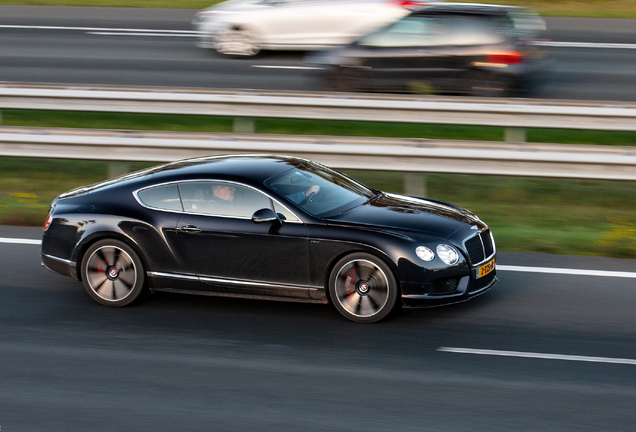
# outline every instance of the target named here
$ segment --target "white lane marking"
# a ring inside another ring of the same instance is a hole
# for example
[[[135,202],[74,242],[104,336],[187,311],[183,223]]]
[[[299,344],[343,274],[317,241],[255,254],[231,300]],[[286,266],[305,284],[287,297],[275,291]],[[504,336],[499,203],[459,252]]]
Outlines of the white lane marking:
[[[0,25],[0,28],[11,29],[61,30],[71,30],[91,32],[91,34],[108,35],[133,35],[133,33],[143,33],[148,36],[165,36],[169,34],[176,35],[180,34],[184,36],[197,36],[200,32],[191,30],[171,30],[149,29],[111,28],[85,27],[55,26],[21,25]],[[605,43],[583,42],[536,41],[531,43],[538,46],[569,48],[596,48],[619,49],[636,49],[636,44],[626,43]]]
[[[608,277],[629,278],[636,278],[636,273],[632,272],[607,271],[597,270],[568,269],[564,268],[534,267],[500,265],[496,264],[496,269],[503,271],[526,272],[536,273],[559,274],[571,275],[592,276]]]
[[[499,356],[525,358],[557,360],[588,362],[598,363],[619,364],[636,365],[636,359],[615,358],[582,356],[576,355],[568,355],[541,353],[493,350],[464,348],[440,347],[436,351],[454,353]]]
[[[618,43],[604,43],[582,42],[576,42],[538,41],[530,43],[537,46],[551,47],[564,48],[591,48],[614,49],[636,49],[636,44]]]
[[[98,35],[123,36],[135,36],[158,37],[196,37],[196,34],[185,34],[163,33],[137,32],[120,32],[98,31],[88,31],[87,34]]]
[[[251,67],[257,68],[276,69],[284,69],[305,70],[321,70],[325,68],[318,67],[296,66],[286,66],[266,65],[252,65]]]
[[[190,30],[172,30],[150,29],[113,28],[85,27],[73,27],[51,26],[40,26],[18,25],[0,25],[0,28],[15,29],[32,29],[55,30],[73,30],[91,32],[93,31],[98,32],[115,32],[138,33],[142,32],[145,33],[180,34],[197,35],[200,33],[199,32]]]
[[[30,239],[10,238],[4,238],[0,237],[0,243],[17,244],[41,245],[41,240]]]

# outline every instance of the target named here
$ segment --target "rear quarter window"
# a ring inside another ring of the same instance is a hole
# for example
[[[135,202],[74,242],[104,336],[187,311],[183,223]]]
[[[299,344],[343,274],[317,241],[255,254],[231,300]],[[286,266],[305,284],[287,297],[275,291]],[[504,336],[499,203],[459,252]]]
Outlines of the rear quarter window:
[[[138,192],[137,195],[141,202],[148,207],[163,210],[176,211],[183,212],[178,188],[176,184],[168,184],[170,185],[165,185],[148,188]]]

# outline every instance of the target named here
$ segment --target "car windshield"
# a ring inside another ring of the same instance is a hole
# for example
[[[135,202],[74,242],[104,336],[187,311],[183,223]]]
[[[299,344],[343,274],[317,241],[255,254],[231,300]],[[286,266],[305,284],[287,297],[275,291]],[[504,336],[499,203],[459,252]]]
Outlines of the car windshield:
[[[376,192],[342,174],[320,165],[307,163],[294,168],[279,175],[265,181],[265,186],[314,217],[324,218],[336,215],[364,203],[375,196]]]

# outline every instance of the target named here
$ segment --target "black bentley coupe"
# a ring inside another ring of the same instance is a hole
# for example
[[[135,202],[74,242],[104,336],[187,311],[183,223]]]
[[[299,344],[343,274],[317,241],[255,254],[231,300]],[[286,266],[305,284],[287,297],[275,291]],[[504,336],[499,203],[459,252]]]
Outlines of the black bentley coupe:
[[[166,164],[66,192],[53,201],[44,228],[41,256],[44,267],[81,281],[92,299],[106,306],[125,306],[136,300],[145,289],[196,294],[323,303],[332,303],[343,316],[355,322],[375,322],[384,318],[397,308],[431,306],[463,301],[487,291],[496,283],[494,238],[488,226],[468,210],[439,201],[387,193],[375,190],[323,165],[299,158],[261,155],[198,158]]]

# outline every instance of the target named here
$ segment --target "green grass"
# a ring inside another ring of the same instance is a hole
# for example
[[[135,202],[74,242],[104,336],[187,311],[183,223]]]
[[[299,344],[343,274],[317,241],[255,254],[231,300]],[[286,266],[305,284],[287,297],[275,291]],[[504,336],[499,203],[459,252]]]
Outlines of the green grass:
[[[9,126],[86,128],[208,132],[232,132],[233,119],[224,117],[136,114],[12,110],[2,110],[2,125]],[[468,140],[503,141],[504,129],[495,127],[442,125],[378,123],[276,119],[255,119],[256,133],[276,134],[393,137]],[[587,144],[632,146],[636,145],[636,132],[609,132],[539,129],[528,129],[527,134],[527,142],[575,144]]]
[[[497,0],[492,3],[497,3],[527,6],[537,11],[544,16],[598,17],[613,18],[636,18],[636,2],[632,0],[582,0],[564,1],[542,0]],[[43,5],[66,6],[92,6],[115,7],[162,8],[182,8],[201,9],[220,2],[217,0],[0,0],[0,5]],[[464,1],[462,0],[449,0],[453,1]]]
[[[108,178],[108,163],[99,161],[88,161],[18,158],[0,158],[0,224],[7,225],[30,226],[37,226],[42,225],[51,201],[62,192],[82,185],[94,183]],[[144,163],[133,163],[130,168],[134,170],[153,165]]]

